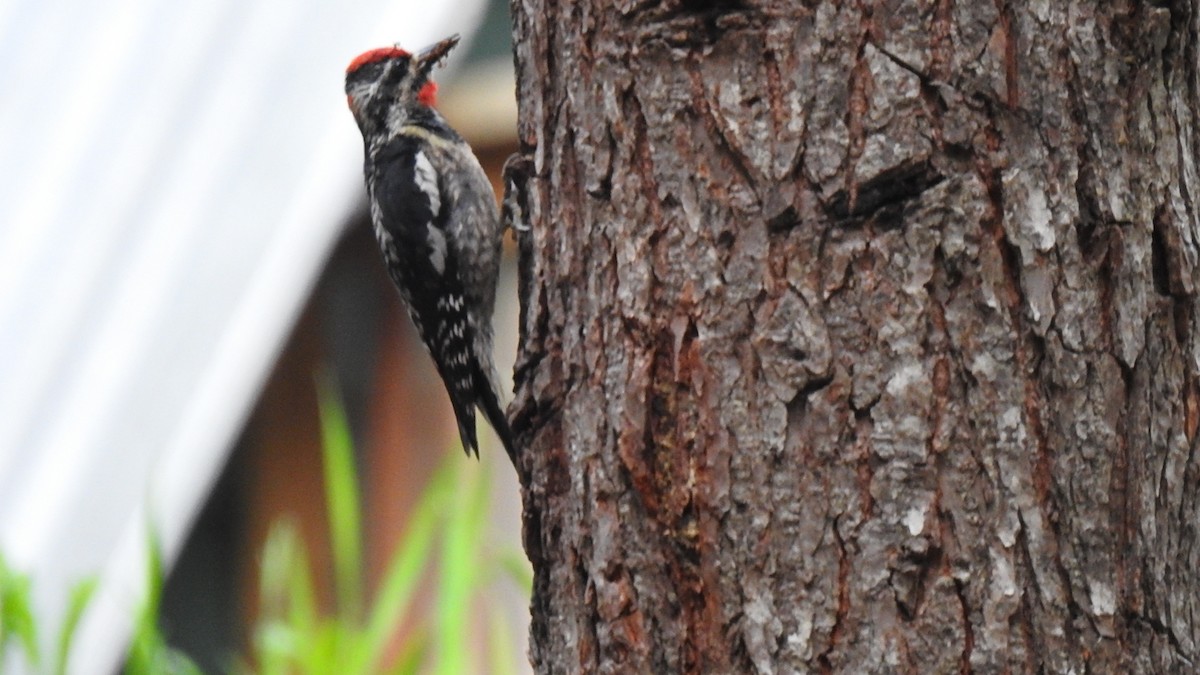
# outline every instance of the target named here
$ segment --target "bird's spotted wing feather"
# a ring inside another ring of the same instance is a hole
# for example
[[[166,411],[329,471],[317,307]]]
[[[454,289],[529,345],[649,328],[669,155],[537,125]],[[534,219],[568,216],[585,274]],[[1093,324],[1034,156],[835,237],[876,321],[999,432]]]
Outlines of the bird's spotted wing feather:
[[[377,156],[373,195],[379,207],[375,225],[391,276],[399,288],[408,310],[448,389],[465,451],[479,454],[475,426],[475,411],[478,367],[472,346],[476,338],[464,307],[466,302],[457,255],[453,247],[447,245],[449,205],[420,140],[401,136]]]

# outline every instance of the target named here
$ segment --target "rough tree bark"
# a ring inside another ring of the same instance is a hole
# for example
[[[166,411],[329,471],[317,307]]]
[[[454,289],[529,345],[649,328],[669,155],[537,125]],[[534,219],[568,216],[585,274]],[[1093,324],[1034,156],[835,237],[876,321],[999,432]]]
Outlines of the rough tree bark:
[[[1200,659],[1197,428],[1200,423],[1200,317],[1197,313],[1198,1],[710,0],[513,0],[524,166],[512,174],[524,186],[531,230],[523,236],[523,338],[513,419],[524,448],[525,544],[535,571],[531,657],[537,672],[931,672],[1190,672]]]

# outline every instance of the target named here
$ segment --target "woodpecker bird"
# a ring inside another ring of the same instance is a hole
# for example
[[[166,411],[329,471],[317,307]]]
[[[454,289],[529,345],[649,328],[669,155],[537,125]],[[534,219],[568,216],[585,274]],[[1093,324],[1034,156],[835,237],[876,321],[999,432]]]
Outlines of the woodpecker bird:
[[[364,170],[372,223],[387,268],[450,396],[464,450],[479,457],[474,408],[481,408],[511,456],[515,458],[511,433],[499,400],[492,355],[493,334],[491,326],[503,230],[490,182],[470,147],[433,107],[436,89],[430,72],[460,40],[456,34],[415,55],[397,47],[374,49],[355,58],[346,70],[345,88],[348,103],[364,139],[365,159]]]

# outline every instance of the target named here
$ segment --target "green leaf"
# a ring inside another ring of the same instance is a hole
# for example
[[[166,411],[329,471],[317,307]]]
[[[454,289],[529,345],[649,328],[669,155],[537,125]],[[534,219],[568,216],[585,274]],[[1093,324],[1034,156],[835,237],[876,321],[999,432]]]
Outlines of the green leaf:
[[[286,518],[275,523],[270,530],[263,550],[259,581],[261,616],[255,638],[258,665],[263,675],[290,672],[295,665],[303,662],[311,651],[319,620],[308,556],[294,521]]]
[[[15,637],[20,643],[30,664],[37,667],[40,663],[40,651],[38,647],[36,620],[32,611],[31,584],[29,577],[12,570],[4,559],[0,556],[0,656],[6,653],[8,643]]]
[[[98,580],[92,577],[75,584],[71,592],[67,613],[59,633],[57,648],[56,661],[54,672],[59,675],[63,675],[66,671],[71,646],[78,624],[98,585]]]
[[[154,664],[154,669],[148,672],[147,675],[203,675],[203,671],[188,657],[181,652],[168,646],[164,643],[161,650],[155,655]]]
[[[313,583],[307,553],[295,522],[288,517],[275,523],[270,529],[263,551],[260,573],[260,599],[263,616],[272,619],[287,619],[294,629],[304,634],[310,634],[315,628],[318,617]]]
[[[261,620],[255,631],[254,642],[256,660],[260,675],[282,674],[289,672],[289,667],[300,661],[299,640],[295,631],[283,621]]]
[[[451,491],[455,478],[451,462],[446,462],[434,474],[411,513],[405,534],[397,544],[377,593],[377,597],[367,626],[364,649],[369,659],[369,672],[378,672],[390,639],[406,615],[412,597],[423,572],[431,563],[434,537],[443,514],[450,505]],[[418,654],[423,656],[426,650],[424,645]],[[428,637],[422,637],[422,644],[428,643]]]
[[[446,530],[443,542],[438,610],[437,664],[439,673],[452,674],[468,672],[467,655],[471,597],[476,585],[478,568],[482,559],[482,532],[487,513],[486,508],[489,490],[488,477],[482,464],[460,464],[463,473],[474,474],[459,480],[468,483],[467,502],[448,509]]]
[[[126,671],[132,675],[202,675],[202,671],[192,660],[183,653],[169,646],[158,624],[163,589],[165,582],[165,571],[158,534],[152,524],[147,526],[147,565],[145,573],[145,595],[136,624]]]
[[[328,514],[333,553],[338,604],[342,619],[350,626],[361,619],[362,597],[361,550],[361,518],[352,439],[335,385],[329,376],[318,378],[320,415],[323,441],[323,460]]]
[[[513,553],[507,563],[487,551],[485,541],[490,481],[479,464],[463,463],[460,456],[447,457],[420,495],[369,604],[363,591],[361,510],[352,439],[331,378],[318,376],[326,502],[332,546],[338,610],[333,617],[323,617],[316,603],[309,561],[297,528],[286,522],[273,527],[264,548],[260,588],[263,610],[256,629],[254,665],[260,675],[406,673],[428,672],[434,662],[438,673],[461,673],[481,664],[469,662],[468,638],[478,613],[471,613],[479,588],[507,569],[518,583],[532,584],[527,564]],[[439,561],[434,609],[430,617],[411,617],[413,599],[437,557]],[[508,660],[496,672],[512,672],[513,659],[509,636],[500,625],[487,654]],[[402,625],[408,631],[396,657],[388,659],[397,632]]]
[[[146,564],[144,586],[145,595],[137,617],[126,672],[136,675],[155,673],[166,664],[157,663],[166,646],[157,626],[157,616],[164,576],[162,560],[157,532],[153,525],[147,524]]]
[[[342,638],[341,619],[337,618],[322,622],[312,638],[312,648],[301,663],[303,671],[314,674],[328,674],[346,672],[350,669],[343,670],[343,665],[340,656],[340,643]]]
[[[498,562],[507,575],[526,596],[531,595],[534,580],[532,568],[527,558],[518,551],[508,550],[498,555]]]

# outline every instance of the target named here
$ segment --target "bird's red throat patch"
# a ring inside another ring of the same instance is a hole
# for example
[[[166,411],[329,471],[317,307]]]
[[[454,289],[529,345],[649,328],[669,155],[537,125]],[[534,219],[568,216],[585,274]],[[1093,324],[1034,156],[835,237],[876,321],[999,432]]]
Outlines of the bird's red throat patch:
[[[422,104],[428,107],[433,107],[436,102],[436,96],[438,87],[436,83],[432,81],[427,81],[422,87],[418,94],[418,101]]]

